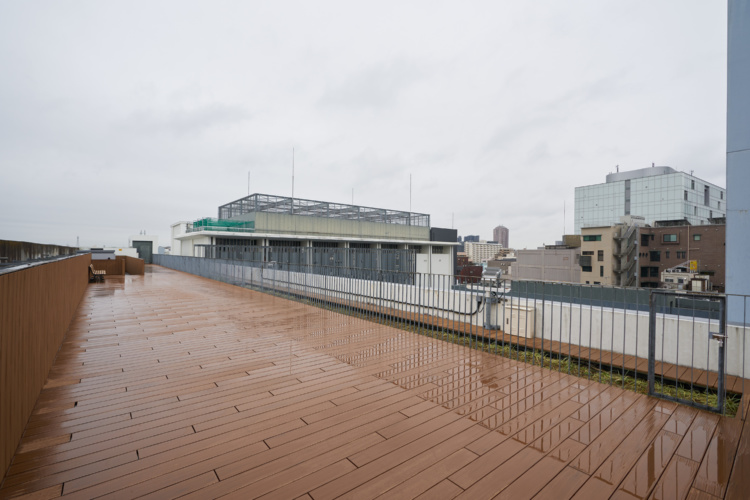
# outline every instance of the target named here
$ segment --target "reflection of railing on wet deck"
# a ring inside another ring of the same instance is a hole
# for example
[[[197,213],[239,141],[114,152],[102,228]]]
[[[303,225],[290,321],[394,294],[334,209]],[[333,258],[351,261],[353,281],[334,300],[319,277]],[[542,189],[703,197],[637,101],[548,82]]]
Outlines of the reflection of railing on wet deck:
[[[455,277],[412,273],[380,272],[373,278],[372,270],[331,268],[328,275],[322,266],[316,266],[313,273],[298,267],[295,272],[255,262],[168,256],[160,256],[157,262],[165,266],[237,285],[280,294],[330,307],[335,306],[351,313],[365,314],[374,319],[403,322],[409,327],[486,341],[524,351],[535,350],[557,359],[566,359],[601,371],[626,373],[644,381],[648,369],[649,291],[598,286],[521,281],[485,284],[457,284]],[[715,345],[709,342],[709,332],[715,330],[720,319],[715,308],[686,296],[664,298],[658,305],[658,338],[654,368],[659,380],[690,387],[717,387],[718,358]],[[726,391],[744,393],[746,373],[750,373],[746,326],[729,325],[727,329]]]

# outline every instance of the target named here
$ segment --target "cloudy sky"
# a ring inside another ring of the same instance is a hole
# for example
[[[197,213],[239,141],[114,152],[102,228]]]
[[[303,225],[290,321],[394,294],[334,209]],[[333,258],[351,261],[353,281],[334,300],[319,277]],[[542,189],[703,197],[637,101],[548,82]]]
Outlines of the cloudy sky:
[[[134,2],[0,2],[0,239],[76,245],[121,245],[144,229],[168,246],[170,223],[217,215],[217,206],[247,195],[249,171],[251,192],[291,196],[292,148],[295,152],[294,197],[351,203],[376,207],[409,210],[412,178],[411,210],[432,215],[432,224],[491,239],[493,227],[502,223],[510,229],[510,246],[534,248],[572,231],[574,187],[601,182],[619,164],[620,171],[665,164],[725,186],[726,46],[726,2],[715,0],[612,0],[376,1],[230,1],[196,2]]]

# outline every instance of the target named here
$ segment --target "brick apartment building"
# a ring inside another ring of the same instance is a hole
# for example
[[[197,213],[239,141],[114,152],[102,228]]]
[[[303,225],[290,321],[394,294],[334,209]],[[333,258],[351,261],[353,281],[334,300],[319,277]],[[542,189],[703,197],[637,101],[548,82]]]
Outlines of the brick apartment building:
[[[725,254],[726,224],[713,224],[695,226],[689,225],[665,227],[641,227],[639,237],[639,278],[641,287],[659,287],[662,271],[690,261],[697,261],[697,269],[700,273],[710,275],[714,291],[724,292],[725,282]]]

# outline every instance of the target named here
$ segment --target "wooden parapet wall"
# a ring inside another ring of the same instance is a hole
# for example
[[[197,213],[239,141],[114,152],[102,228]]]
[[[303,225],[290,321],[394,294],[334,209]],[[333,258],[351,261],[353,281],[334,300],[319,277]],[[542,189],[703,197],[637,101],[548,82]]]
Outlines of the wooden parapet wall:
[[[69,328],[71,321],[88,285],[88,267],[91,262],[90,253],[40,265],[0,275],[0,478],[5,474],[60,346]]]
[[[125,258],[119,255],[116,259],[102,260],[91,260],[95,270],[104,270],[106,273],[105,279],[109,276],[125,276]]]
[[[135,258],[126,256],[124,257],[125,263],[125,272],[130,275],[145,275],[145,263],[143,259]]]

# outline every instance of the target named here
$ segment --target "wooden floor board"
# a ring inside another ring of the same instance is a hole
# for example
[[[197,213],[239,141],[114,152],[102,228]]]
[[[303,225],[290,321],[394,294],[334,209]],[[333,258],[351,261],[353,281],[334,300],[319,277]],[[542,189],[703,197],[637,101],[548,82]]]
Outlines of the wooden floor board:
[[[728,419],[602,384],[467,348],[469,341],[447,342],[277,297],[149,265],[145,276],[130,276],[90,285],[62,345],[15,456],[0,487],[0,498],[89,498],[101,496],[160,498],[326,498],[573,498],[741,498],[745,492],[750,441],[747,418]],[[646,360],[545,340],[544,350],[642,370]],[[700,378],[716,383],[711,375],[660,364],[656,368],[681,379]],[[541,349],[540,339],[514,338],[499,330],[487,335]],[[727,383],[734,390],[744,387],[742,378],[730,378]],[[446,321],[428,316],[422,319],[435,326]],[[393,309],[393,316],[411,314]]]

